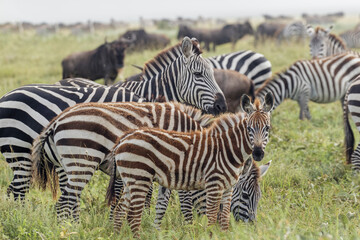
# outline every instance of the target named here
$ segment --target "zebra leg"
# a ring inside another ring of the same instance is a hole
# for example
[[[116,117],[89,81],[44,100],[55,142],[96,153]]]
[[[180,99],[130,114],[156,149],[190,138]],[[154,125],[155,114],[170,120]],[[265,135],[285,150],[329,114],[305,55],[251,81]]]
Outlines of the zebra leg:
[[[151,185],[149,190],[146,196],[145,204],[145,208],[149,210],[147,211],[150,211],[151,200],[153,191],[153,186]]]
[[[351,156],[352,169],[357,172],[360,172],[360,142]]]
[[[140,228],[141,220],[142,213],[144,208],[146,197],[152,184],[152,181],[147,182],[143,181],[136,181],[130,188],[131,197],[130,204],[130,208],[127,215],[127,220],[133,233],[135,238],[138,237],[138,232]]]
[[[222,196],[223,191],[222,191],[220,186],[214,186],[214,185],[210,183],[211,184],[207,184],[206,189],[207,189],[206,196],[206,213],[208,220],[208,225],[212,225],[216,224],[218,212],[219,212],[220,203]]]
[[[178,191],[180,203],[181,211],[183,215],[185,220],[187,223],[191,223],[193,219],[193,214],[192,210],[193,206],[192,201],[192,196],[191,191]]]
[[[110,212],[109,219],[110,221],[113,220],[114,211],[116,206],[117,206],[120,199],[121,198],[124,187],[124,184],[122,180],[120,179],[116,179],[115,182],[115,202],[112,202],[110,206]]]
[[[220,203],[221,207],[219,212],[218,219],[219,222],[222,230],[226,230],[229,228],[230,214],[230,209],[232,192],[232,188],[231,188],[223,192],[223,194]]]
[[[130,192],[129,187],[124,186],[124,191],[120,199],[115,207],[114,212],[114,229],[119,232],[121,229],[123,221],[124,221],[129,210],[130,204]]]
[[[156,229],[159,230],[160,230],[160,228],[161,222],[165,214],[169,201],[170,196],[171,194],[171,190],[162,186],[160,186],[159,185],[157,202],[155,207],[156,215],[154,223]]]
[[[19,199],[22,201],[25,200],[25,196],[26,194],[29,190],[31,174],[31,166],[32,164],[30,159],[23,157],[19,158],[10,158],[12,159],[7,158],[6,160],[13,171],[14,176],[8,188],[7,189],[7,193],[10,198],[11,193],[13,194],[14,198],[15,201]]]
[[[300,97],[299,96],[298,103],[300,107],[300,113],[299,118],[302,120],[304,120],[305,117],[310,120],[311,118],[310,112],[308,106],[309,99],[309,95],[307,91],[304,91]]]

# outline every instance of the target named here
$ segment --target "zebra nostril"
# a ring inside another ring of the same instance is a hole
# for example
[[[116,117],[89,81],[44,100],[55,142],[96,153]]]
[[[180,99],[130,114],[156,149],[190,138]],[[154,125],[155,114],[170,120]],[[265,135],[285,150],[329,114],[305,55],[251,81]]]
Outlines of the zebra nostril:
[[[224,95],[222,93],[218,93],[215,95],[215,99],[214,106],[215,114],[218,114],[223,113],[227,111],[227,106]]]

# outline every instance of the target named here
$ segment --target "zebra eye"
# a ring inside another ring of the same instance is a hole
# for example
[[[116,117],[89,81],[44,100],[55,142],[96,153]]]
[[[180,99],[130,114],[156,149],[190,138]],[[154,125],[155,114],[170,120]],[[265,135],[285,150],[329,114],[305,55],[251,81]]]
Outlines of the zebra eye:
[[[251,127],[249,125],[247,128],[248,132],[252,131],[251,130]]]
[[[194,72],[195,77],[201,77],[202,76],[201,72]]]
[[[269,131],[270,127],[271,126],[267,125],[265,127],[265,131]]]

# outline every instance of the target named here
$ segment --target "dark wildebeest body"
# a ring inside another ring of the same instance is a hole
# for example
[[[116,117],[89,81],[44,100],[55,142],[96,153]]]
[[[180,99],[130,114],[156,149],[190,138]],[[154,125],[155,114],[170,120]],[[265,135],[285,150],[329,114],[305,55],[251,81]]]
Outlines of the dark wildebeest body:
[[[210,44],[213,44],[213,51],[215,51],[217,45],[219,45],[232,42],[233,51],[237,41],[243,37],[247,34],[253,35],[253,29],[250,23],[247,21],[242,24],[229,24],[219,29],[194,29],[184,25],[179,26],[178,38],[180,38],[187,35],[194,36],[198,39],[200,43],[204,41],[204,48],[209,51],[210,49]]]
[[[232,70],[214,69],[214,76],[217,83],[223,92],[225,96],[229,112],[233,112],[234,113],[238,112],[241,108],[240,107],[240,101],[243,94],[247,94],[249,96],[253,99],[255,99],[254,86],[253,81],[246,76],[236,71]]]
[[[72,54],[62,60],[63,79],[68,78],[80,77],[85,78],[92,80],[96,80],[102,78],[104,78],[105,85],[109,85],[113,83],[117,76],[119,71],[124,65],[125,50],[127,46],[127,43],[120,41],[114,41],[110,43],[106,42],[94,50]]]
[[[282,30],[284,29],[286,25],[282,23],[265,23],[267,22],[260,24],[257,28],[257,30],[255,34],[255,38],[254,45],[256,46],[258,42],[259,41],[261,41],[263,43],[265,42],[265,38],[277,38],[278,35],[281,34]]]
[[[124,39],[128,39],[133,41],[131,46],[129,48],[130,51],[137,51],[147,49],[161,49],[165,47],[170,43],[170,39],[164,35],[160,34],[148,33],[143,29],[140,29],[136,30],[130,30],[126,32],[119,38]]]
[[[229,112],[237,113],[240,109],[240,100],[243,94],[247,94],[249,96],[253,99],[255,98],[254,87],[253,81],[246,76],[234,70],[214,69],[214,76],[216,81],[220,88],[223,92],[225,96]],[[126,81],[141,81],[142,73],[140,73],[126,78]]]

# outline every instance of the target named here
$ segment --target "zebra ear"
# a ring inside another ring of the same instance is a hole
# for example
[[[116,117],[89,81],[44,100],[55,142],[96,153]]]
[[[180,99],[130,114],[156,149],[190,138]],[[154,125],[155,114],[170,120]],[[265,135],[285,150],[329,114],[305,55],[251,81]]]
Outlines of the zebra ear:
[[[265,100],[263,106],[263,111],[265,112],[269,112],[273,109],[274,105],[274,98],[272,93],[271,92],[267,92],[265,96]]]
[[[253,106],[252,106],[250,98],[245,94],[243,94],[241,100],[241,105],[242,111],[248,113],[246,114],[251,114],[254,110]]]
[[[253,160],[251,156],[245,161],[243,168],[242,175],[246,174],[251,168],[253,164]]]
[[[328,35],[332,29],[333,27],[333,25],[330,25],[325,31],[326,35]]]
[[[307,32],[310,37],[312,37],[314,33],[315,32],[313,27],[311,25],[307,25]]]
[[[182,42],[182,51],[184,55],[185,55],[187,59],[188,58],[192,55],[192,52],[193,44],[190,38],[186,36],[186,38],[185,36]]]
[[[263,177],[267,172],[271,164],[271,161],[269,161],[269,162],[263,165],[259,166],[260,172],[260,177]]]

